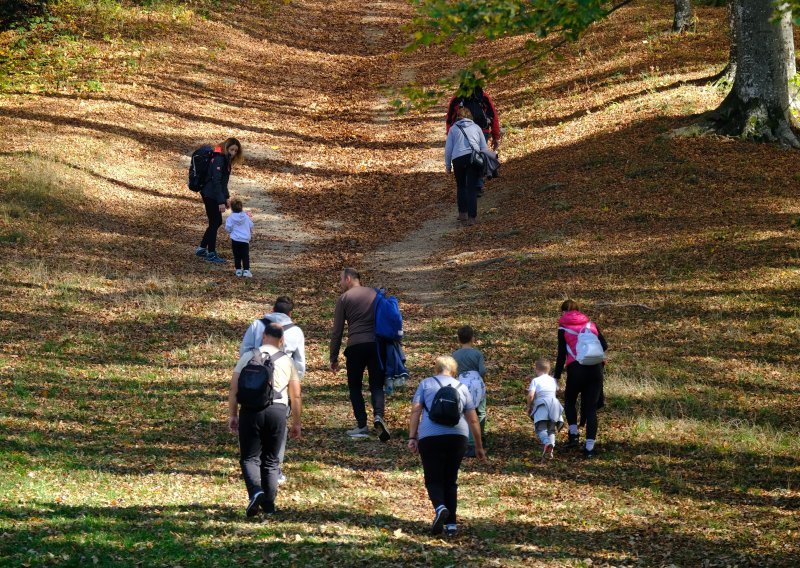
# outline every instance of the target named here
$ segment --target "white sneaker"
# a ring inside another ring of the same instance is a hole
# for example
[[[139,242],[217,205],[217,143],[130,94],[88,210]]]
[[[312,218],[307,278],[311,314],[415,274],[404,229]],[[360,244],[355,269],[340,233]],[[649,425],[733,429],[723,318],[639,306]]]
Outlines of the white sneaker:
[[[241,277],[243,273],[244,272],[240,269],[236,269],[235,272],[235,276],[237,277]]]
[[[353,429],[346,431],[347,435],[352,438],[367,438],[369,435],[369,428],[366,426],[362,427],[356,427]]]
[[[244,270],[242,274],[243,277],[250,278],[253,276],[250,270]]]

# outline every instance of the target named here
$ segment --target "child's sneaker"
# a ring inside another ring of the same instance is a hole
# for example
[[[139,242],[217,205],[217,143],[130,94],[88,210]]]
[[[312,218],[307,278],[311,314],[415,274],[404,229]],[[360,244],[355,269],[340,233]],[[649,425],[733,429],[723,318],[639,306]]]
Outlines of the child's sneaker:
[[[553,456],[554,446],[550,444],[548,444],[544,446],[542,457],[542,461],[548,460],[552,460]]]
[[[236,269],[235,272],[235,276],[237,277],[241,277],[243,272],[241,269]]]
[[[249,269],[243,271],[242,276],[246,278],[252,278],[252,273]]]

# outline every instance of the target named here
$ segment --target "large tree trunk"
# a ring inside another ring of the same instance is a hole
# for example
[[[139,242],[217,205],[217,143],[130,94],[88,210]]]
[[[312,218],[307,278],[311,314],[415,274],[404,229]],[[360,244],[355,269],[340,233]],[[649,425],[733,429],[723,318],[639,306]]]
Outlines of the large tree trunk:
[[[694,15],[691,0],[674,0],[675,11],[672,31],[678,33],[690,31],[694,29],[695,23]]]
[[[736,71],[737,52],[738,48],[737,30],[734,17],[733,0],[727,3],[727,9],[729,29],[729,37],[730,41],[729,58],[728,63],[724,69],[712,79],[717,84],[723,83],[727,85],[734,82]]]
[[[724,135],[735,135],[754,140],[774,142],[800,148],[800,143],[791,129],[790,97],[789,80],[795,73],[794,48],[790,13],[786,12],[776,21],[773,0],[733,0],[731,9],[734,26],[736,71],[732,89],[719,108],[708,116],[714,130]]]

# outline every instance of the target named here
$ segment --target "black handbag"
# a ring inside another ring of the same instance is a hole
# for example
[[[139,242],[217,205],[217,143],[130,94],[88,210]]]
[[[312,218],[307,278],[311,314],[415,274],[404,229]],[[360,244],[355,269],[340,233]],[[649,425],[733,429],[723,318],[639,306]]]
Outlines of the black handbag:
[[[472,145],[471,140],[470,140],[462,126],[458,124],[456,125],[461,131],[470,146],[471,150],[470,163],[473,167],[483,170],[485,166],[485,157],[483,153],[479,149],[475,149]]]

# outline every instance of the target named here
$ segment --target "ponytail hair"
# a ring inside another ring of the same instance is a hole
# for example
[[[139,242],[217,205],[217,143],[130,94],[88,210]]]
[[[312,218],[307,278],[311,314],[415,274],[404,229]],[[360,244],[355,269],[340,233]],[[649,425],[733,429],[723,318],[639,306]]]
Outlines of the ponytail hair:
[[[569,299],[564,301],[561,305],[561,312],[572,311],[580,311],[578,304],[573,299]]]

